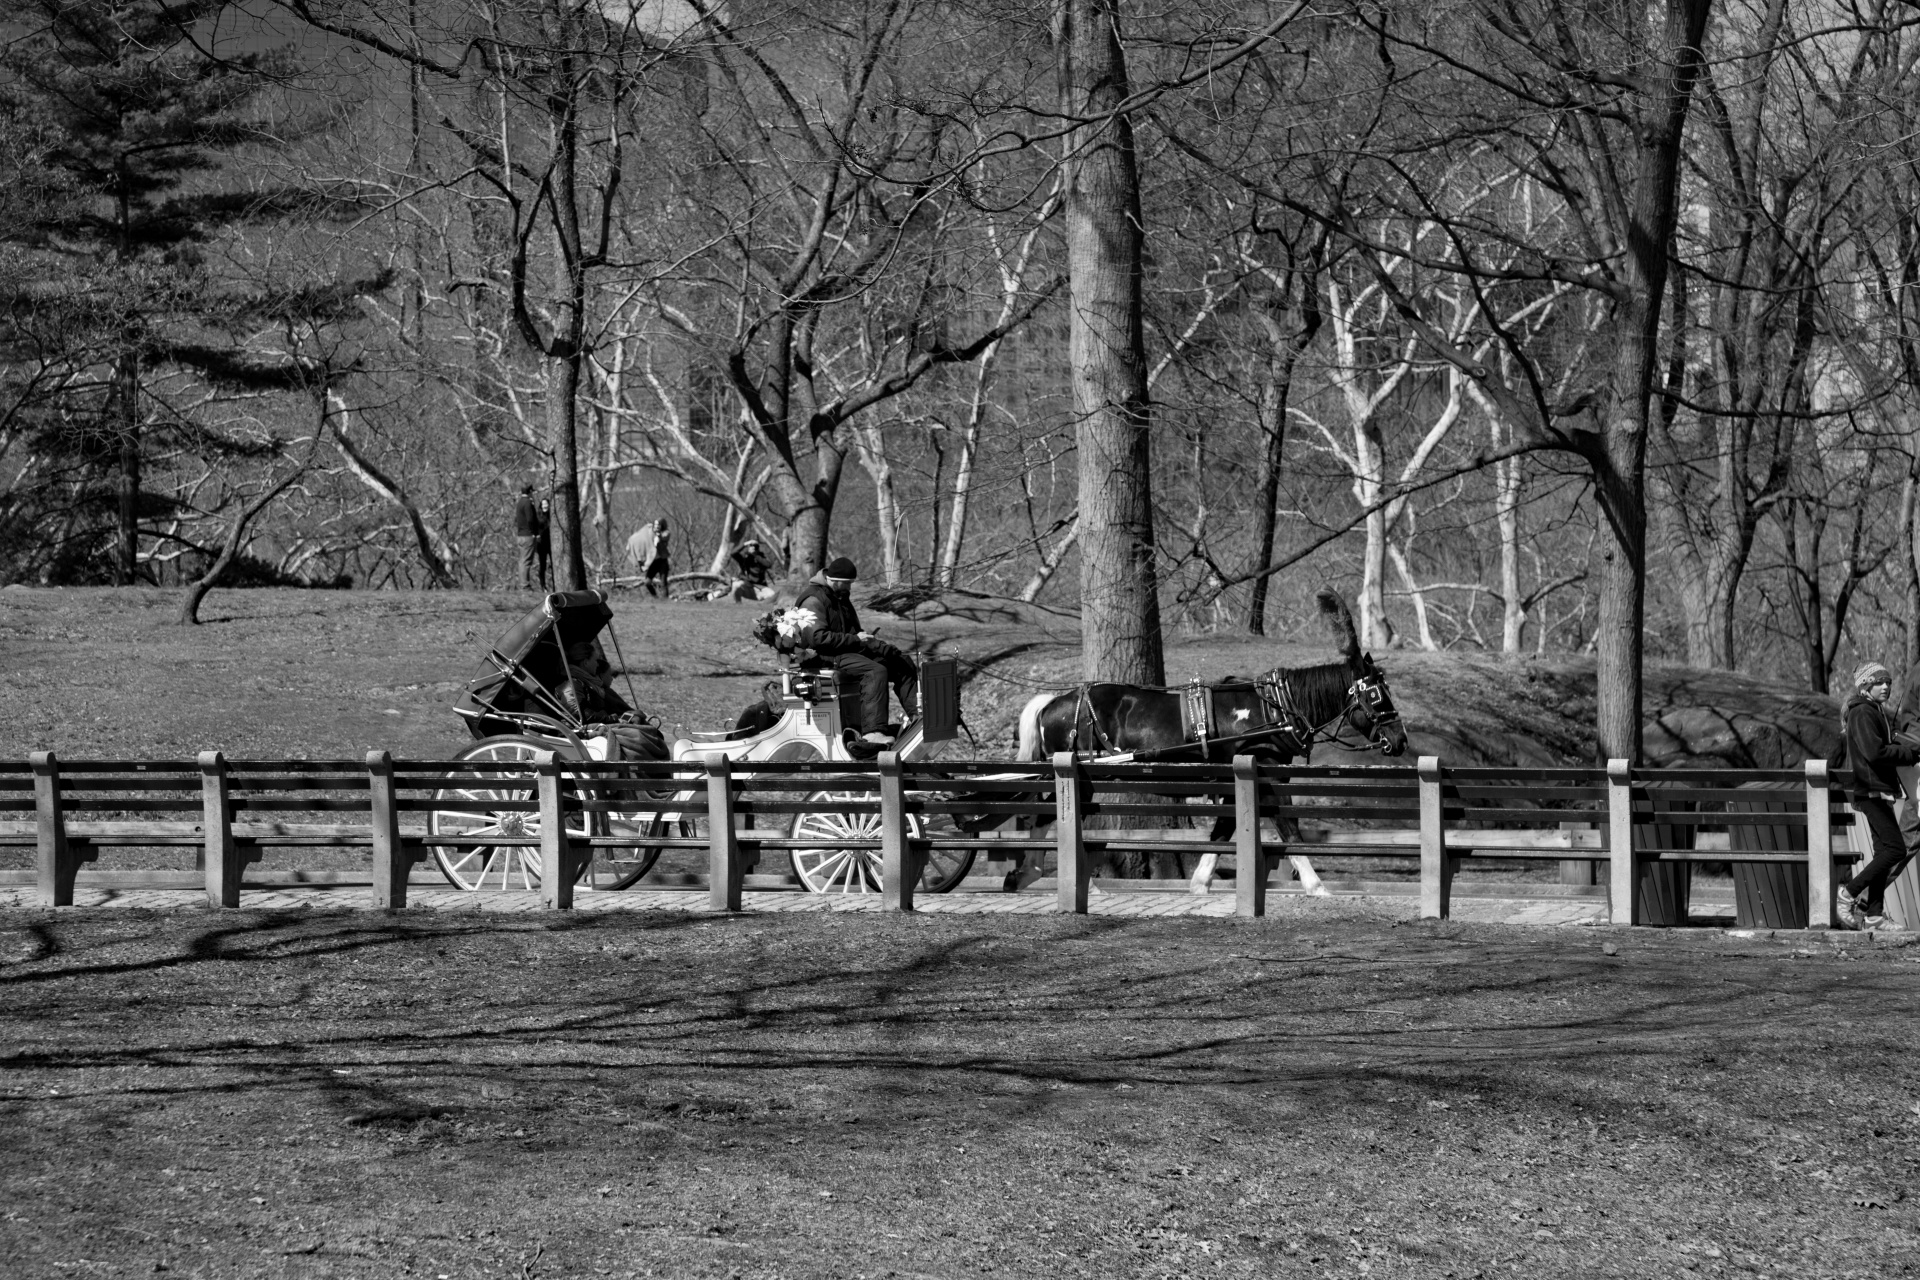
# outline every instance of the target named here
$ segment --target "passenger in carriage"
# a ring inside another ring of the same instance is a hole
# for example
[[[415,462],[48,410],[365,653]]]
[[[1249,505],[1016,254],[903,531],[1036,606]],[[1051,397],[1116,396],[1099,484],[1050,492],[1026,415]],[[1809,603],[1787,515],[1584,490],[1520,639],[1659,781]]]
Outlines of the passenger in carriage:
[[[768,730],[778,723],[784,713],[784,697],[782,684],[778,681],[769,681],[763,685],[760,699],[744,709],[736,721],[733,734],[740,737],[755,736]]]
[[[607,723],[615,721],[633,710],[612,687],[612,668],[597,640],[572,643],[566,646],[567,673],[571,680],[579,702],[579,712],[583,723]]]
[[[850,595],[858,570],[849,557],[836,557],[826,566],[824,582],[811,582],[800,594],[793,607],[812,609],[819,620],[802,638],[802,642],[858,684],[860,691],[860,724],[847,727],[860,733],[859,741],[870,748],[890,747],[894,738],[884,731],[888,720],[888,686],[895,691],[905,716],[911,718],[918,710],[917,670],[910,659],[896,647],[863,629]]]

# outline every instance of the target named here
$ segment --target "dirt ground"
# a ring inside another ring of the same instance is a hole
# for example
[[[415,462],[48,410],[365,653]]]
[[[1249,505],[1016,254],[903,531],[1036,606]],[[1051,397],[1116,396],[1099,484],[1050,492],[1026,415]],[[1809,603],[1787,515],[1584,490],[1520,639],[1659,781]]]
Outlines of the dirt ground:
[[[0,1276],[483,1277],[1432,1276],[1899,1276],[1920,1266],[1912,1188],[1920,1140],[1913,1020],[1920,948],[1781,935],[1395,924],[1360,901],[1281,899],[1266,921],[976,916],[610,914],[600,917],[98,910],[0,913]],[[170,626],[175,593],[0,590],[0,751],[54,748],[71,758],[352,757],[370,748],[436,759],[464,741],[449,706],[479,654],[530,602],[509,595],[215,592],[199,629]],[[1396,653],[1387,664],[1418,749],[1456,760],[1574,763],[1590,745],[1591,667]],[[727,723],[770,673],[770,655],[745,636],[752,608],[616,599],[623,663],[670,733]],[[963,694],[983,754],[1007,753],[1013,715],[1036,683],[1070,682],[1079,662],[1070,624],[985,613],[884,626],[897,638],[985,665]],[[1728,677],[1653,680],[1696,759],[1796,741],[1821,706]],[[1325,659],[1325,645],[1191,637],[1169,645],[1170,679]]]
[[[1913,1181],[1920,1154],[1920,1077],[1911,1009],[1920,989],[1920,949],[1712,933],[1393,925],[1352,904],[1290,904],[1267,921],[977,917],[619,915],[588,920],[300,913],[13,913],[0,928],[0,1272],[12,1277],[132,1276],[437,1277],[1486,1276],[1898,1276],[1920,1267]]]

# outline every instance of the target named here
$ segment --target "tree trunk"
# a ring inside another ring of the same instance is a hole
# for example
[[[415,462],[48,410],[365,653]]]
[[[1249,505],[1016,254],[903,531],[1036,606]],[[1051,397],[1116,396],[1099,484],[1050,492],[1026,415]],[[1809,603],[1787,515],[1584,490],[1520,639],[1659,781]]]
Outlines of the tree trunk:
[[[1920,683],[1916,683],[1916,674],[1920,674],[1920,519],[1916,518],[1917,499],[1920,495],[1920,480],[1913,473],[1916,462],[1909,459],[1909,475],[1902,490],[1903,564],[1905,592],[1905,614],[1901,662],[1903,671],[1902,705],[1913,703],[1911,710],[1920,711]]]
[[[1069,349],[1077,434],[1084,673],[1088,679],[1155,685],[1164,683],[1164,662],[1158,605],[1150,478],[1149,413],[1142,299],[1143,242],[1139,182],[1131,123],[1125,115],[1112,114],[1129,93],[1114,0],[1059,0],[1056,40],[1063,114],[1088,121],[1068,134],[1064,174],[1071,327]]]
[[[904,577],[900,547],[901,507],[884,436],[878,426],[864,422],[851,428],[860,463],[874,485],[877,529],[880,544],[882,576],[888,587],[898,586]]]
[[[1363,644],[1371,649],[1383,650],[1393,645],[1396,633],[1386,617],[1385,588],[1387,550],[1387,521],[1384,509],[1376,509],[1365,518],[1362,585],[1359,599],[1360,607],[1359,632]],[[1362,479],[1370,502],[1377,501],[1380,487],[1377,471],[1374,476]]]
[[[189,586],[177,618],[178,625],[199,625],[197,611],[206,596],[216,585],[236,556],[246,531],[253,519],[305,472],[305,463],[295,467],[251,502],[237,515],[217,558],[202,576]]]
[[[1500,550],[1500,574],[1502,601],[1502,654],[1520,654],[1527,612],[1521,593],[1520,573],[1519,505],[1523,462],[1515,456],[1495,464],[1496,500],[1496,520]],[[1495,448],[1502,443],[1498,438],[1498,426],[1495,422]]]
[[[573,57],[563,54],[555,59],[554,80],[564,88],[552,116],[551,214],[554,233],[552,280],[558,302],[553,339],[545,355],[545,417],[547,444],[553,460],[552,513],[550,528],[553,579],[556,590],[577,591],[587,588],[582,536],[578,441],[579,404],[586,342],[587,275],[578,192],[578,152],[581,123]],[[570,22],[562,24],[555,48],[571,49],[577,34]]]
[[[999,346],[997,342],[984,352],[976,367],[953,485],[949,520],[934,576],[934,585],[941,589],[953,588],[967,529],[978,439],[988,404],[988,390]]]
[[[117,528],[115,570],[116,585],[131,585],[136,582],[138,571],[138,518],[142,478],[138,396],[139,380],[139,357],[130,352],[120,356],[115,373],[115,410],[119,449],[117,484]]]
[[[1310,345],[1319,328],[1322,314],[1316,304],[1317,280],[1310,273],[1299,283],[1303,315],[1289,328],[1281,325],[1281,314],[1292,318],[1293,308],[1278,294],[1257,310],[1257,317],[1267,340],[1267,354],[1258,400],[1258,413],[1265,444],[1257,486],[1255,567],[1272,563],[1277,527],[1277,503],[1284,462],[1291,380],[1299,355]],[[1271,578],[1263,574],[1253,579],[1246,629],[1252,635],[1265,635],[1264,618]],[[1293,276],[1286,279],[1290,288]]]
[[[1640,760],[1642,739],[1646,523],[1645,470],[1646,445],[1668,259],[1676,220],[1679,156],[1692,87],[1700,72],[1702,42],[1712,0],[1666,0],[1663,30],[1654,35],[1654,101],[1648,104],[1641,121],[1621,267],[1623,303],[1615,323],[1618,340],[1610,373],[1597,479],[1606,520],[1602,528],[1603,568],[1598,610],[1596,742],[1603,757]]]
[[[1044,550],[1038,567],[1019,593],[1018,598],[1024,602],[1031,603],[1035,601],[1067,554],[1078,541],[1080,526],[1077,518],[1053,546]]]
[[[573,352],[545,361],[545,422],[547,438],[553,461],[551,532],[553,584],[558,591],[584,590],[587,584],[580,532],[580,490],[577,449],[578,395],[581,371],[580,357]]]

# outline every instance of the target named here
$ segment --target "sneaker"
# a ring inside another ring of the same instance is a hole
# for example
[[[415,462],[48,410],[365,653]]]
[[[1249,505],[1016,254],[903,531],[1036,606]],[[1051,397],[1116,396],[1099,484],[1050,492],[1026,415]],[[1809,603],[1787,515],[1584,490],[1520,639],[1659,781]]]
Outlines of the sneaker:
[[[1868,915],[1862,920],[1861,927],[1865,931],[1886,930],[1891,923],[1886,915]]]
[[[860,740],[868,744],[883,747],[892,745],[894,737],[884,732],[872,732],[864,735]]]
[[[1855,927],[1853,920],[1857,910],[1856,898],[1844,884],[1835,889],[1835,906],[1837,917],[1847,929]]]

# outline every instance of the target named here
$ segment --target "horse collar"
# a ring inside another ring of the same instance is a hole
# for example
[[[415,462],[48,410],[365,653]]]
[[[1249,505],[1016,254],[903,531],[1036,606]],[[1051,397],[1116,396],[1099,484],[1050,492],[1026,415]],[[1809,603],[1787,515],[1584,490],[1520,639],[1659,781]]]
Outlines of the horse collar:
[[[1311,743],[1318,728],[1308,723],[1292,693],[1290,680],[1286,668],[1275,666],[1256,681],[1261,696],[1274,715],[1276,724],[1303,743]]]

